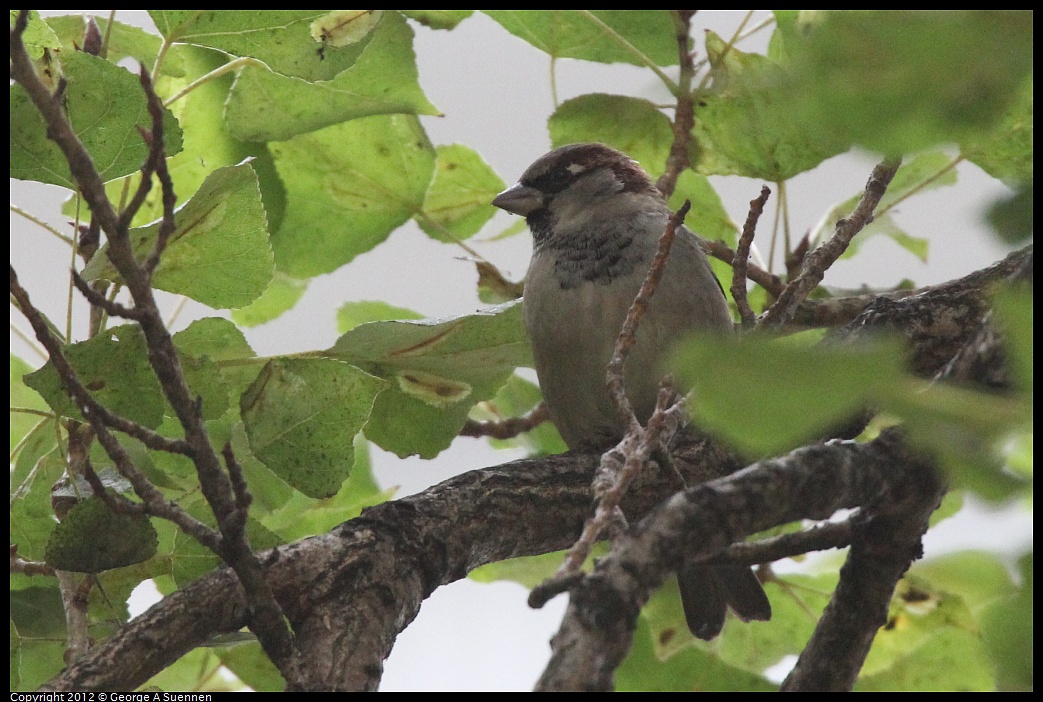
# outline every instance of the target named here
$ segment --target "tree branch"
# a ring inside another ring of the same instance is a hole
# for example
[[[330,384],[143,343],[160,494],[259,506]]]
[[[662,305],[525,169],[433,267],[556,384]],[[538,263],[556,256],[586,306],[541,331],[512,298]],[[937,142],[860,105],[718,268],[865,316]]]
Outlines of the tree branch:
[[[530,430],[549,419],[549,413],[545,403],[541,402],[534,409],[521,417],[509,417],[504,419],[491,421],[481,421],[468,419],[460,431],[460,436],[478,437],[485,436],[500,439],[508,439]]]
[[[479,565],[524,555],[534,555],[565,548],[575,540],[590,509],[590,483],[599,457],[574,453],[523,460],[460,475],[413,496],[367,509],[362,516],[327,533],[275,549],[263,558],[266,579],[298,634],[303,656],[316,661],[327,689],[374,689],[397,634],[416,616],[422,600],[438,587],[456,580]],[[133,689],[191,649],[222,633],[238,630],[247,622],[246,602],[234,576],[226,567],[203,577],[155,605],[48,683],[47,690]],[[932,317],[947,328],[953,319],[941,314],[947,297],[964,306],[967,295],[981,296],[1002,270],[1016,271],[1032,256],[1030,246],[997,265],[935,289],[931,294],[894,302],[848,328],[852,339],[870,327],[907,331],[913,342],[913,359],[931,327],[924,320]],[[890,474],[898,450],[881,442],[868,448],[842,443],[803,449],[779,460],[777,475],[787,476],[777,490],[820,489],[819,501],[847,501],[830,494],[809,459],[828,461],[831,474],[834,461],[845,455],[856,473],[863,470],[859,456]],[[680,447],[676,462],[687,484],[694,485],[736,472],[743,465],[731,454],[706,441]],[[639,518],[674,491],[674,478],[659,468],[641,472],[622,504],[627,514]],[[804,537],[819,547],[834,547],[844,536],[828,534]],[[951,359],[965,335],[945,334]],[[745,477],[735,476],[728,484],[743,492]],[[941,356],[941,342],[924,354],[928,359]],[[867,483],[879,478],[878,470],[869,468]],[[853,493],[870,488],[848,485]],[[821,513],[808,506],[805,514]],[[770,501],[780,502],[779,492]]]
[[[898,503],[892,496],[907,491],[909,482],[922,483],[921,473],[931,471],[911,457],[892,435],[864,445],[847,442],[808,447],[793,452],[784,457],[760,461],[731,476],[687,490],[660,506],[616,543],[612,553],[599,561],[594,571],[573,589],[564,622],[552,641],[552,659],[537,685],[537,690],[612,690],[613,673],[628,652],[637,615],[651,592],[684,557],[708,556],[754,532],[801,519],[825,519],[841,508]]]
[[[750,210],[737,245],[735,256],[732,262],[733,268],[733,278],[730,289],[737,306],[743,328],[752,328],[756,321],[754,314],[748,303],[746,289],[747,273],[749,265],[748,261],[757,223],[770,194],[770,190],[766,186],[762,186],[761,193],[757,198],[750,202]]]
[[[759,325],[759,329],[777,329],[789,323],[799,306],[822,280],[826,271],[847,248],[854,236],[872,221],[873,212],[885,193],[900,164],[899,159],[886,159],[874,168],[861,198],[850,216],[838,221],[832,236],[805,258],[800,275],[788,284],[773,306],[763,316]]]
[[[837,588],[822,615],[811,639],[779,691],[849,691],[853,686],[877,631],[886,623],[889,605],[897,584],[912,562],[922,557],[922,536],[928,530],[930,514],[936,509],[945,493],[945,486],[939,475],[923,458],[911,453],[896,440],[897,435],[889,430],[874,443],[884,440],[893,444],[895,455],[892,463],[883,469],[890,472],[888,484],[872,497],[874,504],[858,521],[850,551],[841,572]]]
[[[692,84],[695,73],[693,58],[690,49],[690,25],[694,10],[672,10],[671,14],[674,21],[675,33],[679,59],[679,77],[676,94],[677,100],[674,119],[672,125],[673,137],[664,172],[657,181],[657,187],[668,200],[673,193],[679,176],[689,165],[689,148],[692,137],[691,133],[694,126],[694,104],[692,92]]]
[[[62,151],[76,182],[91,209],[94,220],[109,239],[108,256],[126,284],[134,303],[133,315],[143,331],[149,351],[148,360],[185,433],[186,452],[193,460],[203,493],[216,518],[221,536],[192,524],[182,516],[178,523],[196,527],[188,531],[234,567],[247,594],[252,614],[249,623],[270,658],[290,683],[309,688],[311,681],[303,676],[293,638],[263,577],[263,571],[242,527],[232,480],[225,473],[210,440],[198,406],[185,379],[173,341],[156,304],[151,285],[152,272],[175,225],[173,184],[166,170],[162,102],[156,94],[146,71],[142,67],[141,80],[151,119],[150,129],[140,130],[150,149],[141,173],[141,182],[127,209],[118,216],[106,195],[102,178],[66,114],[61,97],[66,79],[59,80],[58,89],[53,95],[37,75],[21,38],[28,20],[28,11],[21,11],[10,34],[11,77],[23,87],[46,123],[48,136]],[[130,223],[147,196],[154,173],[162,186],[163,219],[156,245],[143,264],[136,260],[129,232]],[[178,515],[136,468],[105,425],[86,413],[103,447],[144,500],[155,502],[157,516]],[[94,402],[85,391],[78,400],[81,410]],[[18,283],[12,267],[12,291]],[[45,328],[36,332],[50,337]]]

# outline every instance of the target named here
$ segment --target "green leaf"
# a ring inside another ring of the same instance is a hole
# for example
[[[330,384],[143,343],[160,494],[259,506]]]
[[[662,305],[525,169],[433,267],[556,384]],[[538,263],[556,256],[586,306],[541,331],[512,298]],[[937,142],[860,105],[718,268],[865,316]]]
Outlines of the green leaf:
[[[490,583],[500,581],[512,581],[530,589],[535,587],[553,575],[561,565],[565,556],[565,551],[556,551],[540,555],[511,558],[481,566],[468,573],[468,578],[481,583]]]
[[[153,279],[156,288],[183,295],[216,308],[242,307],[259,297],[272,279],[273,259],[256,175],[249,163],[218,169],[209,175],[194,196],[176,214],[176,227],[163,254]],[[118,276],[107,255],[107,246],[103,246],[84,269],[83,276],[90,281],[99,278],[118,280]],[[159,221],[152,225],[130,231],[135,252],[140,260],[152,250],[160,225]]]
[[[1003,332],[1008,361],[1017,378],[1017,386],[1024,392],[1031,393],[1033,388],[1033,298],[1030,291],[1022,289],[1008,289],[998,291],[993,304],[998,323]]]
[[[779,182],[811,169],[830,157],[847,150],[847,143],[824,132],[810,128],[807,122],[785,99],[788,94],[785,69],[764,56],[742,52],[733,47],[727,48],[720,36],[707,31],[707,53],[713,68],[713,85],[709,91],[696,97],[696,122],[693,132],[695,142],[692,160],[698,172],[708,175],[737,175]]]
[[[449,243],[467,238],[477,233],[497,210],[490,203],[495,196],[506,187],[501,178],[485,163],[477,152],[466,146],[456,144],[437,147],[434,177],[425,196],[422,212],[417,215],[417,222],[428,235],[437,240]]]
[[[471,414],[472,418],[480,420],[501,420],[513,417],[519,417],[533,410],[543,399],[539,387],[516,374],[512,374],[494,397],[475,406]],[[552,455],[562,453],[568,450],[553,423],[547,421],[516,437],[507,440],[489,439],[494,448],[524,448],[532,455]]]
[[[521,320],[521,304],[510,304],[451,319],[377,322],[362,325],[345,333],[327,353],[388,380],[392,387],[377,399],[365,434],[378,445],[401,456],[419,454],[423,457],[432,457],[449,445],[464,423],[471,405],[492,396],[516,367],[531,365],[531,356]]]
[[[64,94],[66,109],[74,131],[86,148],[103,180],[107,181],[127,175],[141,168],[148,153],[148,148],[137,127],[151,128],[151,120],[139,80],[134,75],[110,62],[81,52],[74,52],[62,57],[62,72],[68,84]],[[10,91],[10,177],[53,184],[72,189],[76,188],[68,164],[57,145],[47,138],[47,127],[22,87],[14,84]],[[182,131],[171,113],[164,109],[166,152],[171,156],[181,150]]]
[[[193,538],[178,529],[174,534],[166,572],[172,576],[179,587],[183,587],[192,581],[224,564],[220,557]],[[246,520],[246,532],[252,549],[260,551],[276,547],[285,543],[279,536],[267,528],[255,518],[251,516]],[[215,527],[215,518],[209,505],[200,494],[196,493],[180,500],[179,504],[192,516],[211,527]]]
[[[756,455],[773,455],[802,445],[871,403],[901,379],[902,352],[893,344],[881,344],[859,349],[805,349],[778,342],[749,338],[740,340],[695,337],[683,345],[676,354],[674,366],[680,378],[695,391],[691,409],[696,422],[702,427],[721,436],[741,450]]]
[[[217,656],[222,664],[252,690],[258,692],[284,692],[286,685],[286,680],[264,652],[258,641],[254,641],[244,645],[237,645],[218,649]],[[163,688],[167,689],[199,689],[197,688]],[[215,677],[221,677],[222,673],[215,672]]]
[[[47,22],[40,18],[38,11],[30,10],[27,24],[21,40],[26,47],[29,57],[36,61],[53,51],[61,49],[61,42]],[[10,27],[13,28],[19,14],[19,10],[9,10]]]
[[[254,353],[242,332],[234,324],[223,318],[212,317],[195,320],[185,329],[174,334],[173,341],[180,351],[195,356],[206,355],[216,360],[236,360],[253,357]]]
[[[665,660],[656,655],[655,638],[645,617],[640,617],[633,635],[633,642],[628,656],[616,671],[615,682],[617,691],[650,692],[668,691],[689,692],[695,690],[703,692],[722,692],[738,690],[767,692],[776,690],[777,686],[769,682],[761,675],[748,672],[730,665],[711,652],[688,646]],[[683,618],[677,622],[684,629]]]
[[[192,357],[211,359],[219,363],[222,382],[228,384],[226,391],[231,397],[237,397],[256,377],[261,362],[243,363],[256,356],[241,331],[229,320],[218,318],[203,318],[194,321],[185,329],[175,334],[173,340],[180,354]],[[212,418],[207,411],[207,419]]]
[[[179,197],[179,204],[191,198],[210,174],[218,168],[240,164],[248,158],[257,175],[270,229],[274,229],[281,220],[285,197],[281,183],[275,173],[271,153],[262,145],[239,140],[230,131],[224,115],[226,101],[234,80],[234,74],[225,74],[199,84],[172,104],[171,108],[185,128],[185,150],[170,160],[168,166]],[[169,79],[163,82],[164,96],[171,97],[190,84],[226,64],[229,57],[214,50],[194,46],[178,45],[168,55],[175,54],[182,59],[186,74],[183,80]],[[143,224],[162,217],[161,202],[157,195],[151,217]],[[114,193],[113,201],[117,201],[118,193]]]
[[[960,142],[961,154],[991,175],[1013,186],[1033,181],[1033,77],[1029,76],[1008,110],[1004,113],[993,130],[977,137]]]
[[[108,18],[98,16],[94,18],[103,37],[107,38],[105,59],[116,64],[126,58],[135,59],[138,63],[151,69],[155,64],[163,41],[155,34],[141,28],[116,21],[109,26]],[[74,45],[83,46],[87,17],[81,14],[48,17],[46,22],[54,31],[64,47],[71,49]],[[160,75],[180,77],[184,75],[184,66],[181,60],[181,52],[175,49],[167,52],[160,67]]]
[[[208,693],[217,692],[237,692],[243,686],[225,670],[221,670],[222,662],[213,648],[208,646],[194,649],[183,656],[175,663],[153,676],[141,689],[170,691],[175,690],[191,690]]]
[[[337,311],[337,331],[342,334],[362,324],[376,321],[421,319],[422,315],[406,308],[393,306],[381,301],[359,301],[344,303]]]
[[[981,621],[984,640],[996,669],[999,689],[1008,690],[1031,691],[1033,687],[1034,667],[1033,644],[1033,599],[1034,595],[1033,556],[1030,552],[1019,559],[1018,568],[1022,583],[1013,596],[995,603],[984,612]]]
[[[670,120],[648,100],[624,96],[603,94],[587,94],[568,100],[559,106],[548,122],[553,147],[582,142],[602,142],[626,153],[640,163],[644,169],[655,178],[663,173],[673,138]]]
[[[403,15],[433,29],[453,29],[461,22],[469,17],[473,14],[474,10],[401,10]]]
[[[900,583],[891,604],[887,625],[880,630],[868,657],[857,687],[861,689],[908,689],[927,690],[950,689],[992,689],[995,685],[993,670],[985,654],[977,618],[993,604],[1005,600],[1013,591],[1011,580],[1003,563],[993,555],[969,551],[956,553],[915,565]]]
[[[358,516],[364,508],[387,501],[393,496],[395,489],[382,491],[373,478],[369,450],[369,443],[360,433],[355,438],[355,459],[349,477],[345,480],[336,494],[324,499],[314,499],[294,490],[285,503],[264,517],[264,525],[289,542],[308,536],[327,532],[337,525]]]
[[[855,685],[855,691],[875,691],[880,692],[897,690],[933,692],[957,690],[985,692],[995,690],[995,681],[991,665],[980,638],[971,632],[947,627],[886,669],[878,673],[861,675]]]
[[[224,105],[235,75],[229,73],[203,81],[171,104],[170,108],[183,126],[184,149],[167,161],[167,167],[175,186],[178,207],[182,205],[194,195],[206,178],[217,168],[239,164],[251,158],[251,164],[257,174],[269,225],[273,231],[280,222],[286,202],[282,184],[275,173],[271,154],[264,145],[241,141],[231,136],[224,118]],[[228,56],[208,48],[179,44],[170,48],[162,65],[167,65],[172,56],[178,57],[183,77],[160,77],[156,84],[157,93],[166,100],[185,89],[187,85],[227,63]],[[163,217],[162,191],[154,186],[132,221],[132,227],[143,227]],[[106,184],[106,194],[111,202],[120,202],[137,189],[140,182],[140,173],[134,173]],[[62,209],[70,218],[76,215],[77,200],[70,198]],[[84,219],[81,204],[80,219]]]
[[[486,304],[499,304],[516,300],[522,297],[524,286],[524,281],[511,281],[494,265],[487,261],[479,260],[474,262],[478,275],[478,284],[477,289],[479,300]],[[522,218],[519,223],[525,228],[525,222]]]
[[[112,328],[86,341],[64,347],[65,356],[75,371],[81,384],[89,390],[93,397],[110,411],[151,428],[157,427],[162,420],[164,403],[159,384],[148,362],[144,335],[136,324]],[[25,378],[26,385],[38,392],[57,414],[82,419],[80,413],[66,392],[51,361]]]
[[[874,236],[882,236],[890,239],[900,247],[915,256],[923,263],[927,263],[930,243],[929,239],[921,237],[913,236],[900,227],[893,217],[888,213],[874,218],[872,222],[852,240],[845,252],[841,255],[841,259],[849,259],[857,255],[863,244]],[[831,230],[820,234],[827,236],[833,232]],[[834,210],[829,216],[837,214]],[[849,214],[851,210],[847,210]]]
[[[678,65],[678,54],[674,24],[667,10],[601,10],[597,11],[567,10],[503,10],[484,12],[509,32],[556,58],[573,58],[605,63],[622,62],[645,66],[645,60],[660,66]]]
[[[302,278],[330,272],[382,242],[389,233],[420,211],[434,171],[435,153],[417,119],[406,115],[387,115],[354,120],[271,145],[279,174],[286,185],[288,204],[283,224],[273,237],[272,244],[279,268],[294,276]]]
[[[917,578],[913,583],[921,590],[928,589],[931,599],[914,598],[927,604],[920,608],[930,610],[938,605],[941,596],[933,593],[941,593],[958,597],[971,614],[976,616],[986,611],[995,603],[1007,599],[1016,589],[1005,558],[985,551],[965,550],[936,557],[914,564],[910,569],[910,577]],[[900,589],[900,594],[908,591]]]
[[[229,407],[229,388],[215,360],[207,356],[196,357],[183,354],[178,354],[179,361],[193,398],[200,404],[202,416],[204,420],[216,419],[223,415]]]
[[[23,377],[33,371],[30,366],[12,353],[9,357],[10,380],[9,378],[10,402],[11,408],[23,408],[41,410],[47,410],[47,404],[37,392],[27,386],[23,381]],[[16,445],[43,418],[38,415],[11,411],[10,416],[10,447],[13,452]]]
[[[311,23],[310,28],[311,38],[333,48],[340,48],[357,43],[367,36],[380,21],[383,16],[384,10],[337,10],[329,12]]]
[[[976,139],[991,130],[1021,92],[1024,79],[1031,73],[1033,62],[1033,17],[1030,11],[903,11],[820,11],[811,22],[804,24],[803,40],[786,44],[793,60],[789,90],[790,104],[805,111],[805,123],[811,132],[823,132],[886,154],[906,153],[949,142]]]
[[[668,203],[672,211],[678,211],[685,200],[691,201],[691,208],[685,220],[686,226],[705,239],[723,241],[731,247],[737,242],[738,228],[728,214],[718,194],[707,177],[687,169],[680,174],[673,194]]]
[[[1001,240],[1010,245],[1019,245],[1032,237],[1034,230],[1033,205],[1034,192],[1032,182],[1021,185],[1015,193],[1009,197],[998,200],[989,208],[987,219]]]
[[[249,305],[232,311],[231,317],[237,324],[248,327],[257,326],[272,320],[280,316],[285,312],[293,308],[307,290],[308,282],[290,276],[276,269],[272,281],[264,293]]]
[[[77,572],[96,573],[141,562],[151,558],[156,552],[158,541],[157,534],[146,515],[128,515],[115,513],[99,498],[93,496],[75,505],[58,525],[48,542],[46,560],[48,564],[58,569]]]
[[[10,504],[9,525],[11,543],[17,545],[19,555],[29,560],[43,560],[47,543],[55,525],[50,493],[51,487],[64,476],[67,466],[60,453],[48,447],[42,454],[24,450],[18,457],[12,477],[12,496]],[[53,429],[47,433],[54,437]]]
[[[272,359],[241,399],[241,410],[253,453],[288,484],[312,497],[325,497],[335,494],[348,476],[354,460],[353,438],[367,421],[376,396],[387,387],[387,383],[345,363],[329,359]]]
[[[905,430],[910,442],[933,455],[947,471],[953,485],[973,490],[981,497],[994,501],[1008,498],[1013,491],[1030,489],[1030,484],[1006,471],[1002,448],[1011,437],[1030,430],[1032,418],[1031,399],[1023,397],[1002,397],[943,383],[928,384],[918,379],[908,378],[887,389],[878,399],[880,408],[905,420]]]
[[[357,46],[336,49],[328,47],[322,52],[323,42],[312,36],[312,23],[326,17],[327,11],[303,10],[154,10],[149,13],[160,32],[168,41],[209,47],[237,57],[250,57],[260,60],[276,73],[309,81],[329,80],[353,65],[363,47]]]
[[[11,689],[29,691],[35,690],[60,672],[65,666],[63,659],[65,644],[68,636],[61,596],[56,582],[47,584],[40,578],[32,578],[34,586],[12,590],[10,598]]]
[[[231,132],[241,139],[255,141],[281,140],[357,118],[373,115],[401,113],[435,115],[440,113],[427,99],[419,85],[414,52],[412,47],[413,33],[401,16],[388,11],[366,42],[336,49],[326,48],[323,53],[362,50],[356,60],[341,72],[320,79],[273,72],[257,66],[247,66],[241,72],[228,98],[227,117]]]
[[[929,243],[927,239],[912,236],[901,229],[887,211],[897,202],[902,201],[914,194],[928,191],[939,187],[955,185],[957,181],[956,161],[942,151],[935,151],[920,154],[902,164],[896,173],[877,208],[878,216],[859,233],[842,257],[849,258],[855,255],[862,244],[871,237],[882,235],[890,238],[926,263]],[[823,241],[831,236],[839,220],[850,215],[862,197],[860,192],[833,206],[808,234],[813,244]]]

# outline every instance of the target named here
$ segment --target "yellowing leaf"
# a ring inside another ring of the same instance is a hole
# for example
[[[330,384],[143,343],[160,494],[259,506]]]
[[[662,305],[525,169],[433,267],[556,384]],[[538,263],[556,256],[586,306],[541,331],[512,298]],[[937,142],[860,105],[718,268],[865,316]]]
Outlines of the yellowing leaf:
[[[358,42],[376,26],[383,14],[383,10],[344,10],[333,11],[312,22],[310,26],[312,39],[334,47],[341,47]]]

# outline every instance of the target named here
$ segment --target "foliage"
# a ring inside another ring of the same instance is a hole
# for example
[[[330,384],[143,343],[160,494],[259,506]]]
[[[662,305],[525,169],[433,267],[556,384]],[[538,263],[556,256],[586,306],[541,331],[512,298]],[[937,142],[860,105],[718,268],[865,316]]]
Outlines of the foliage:
[[[531,362],[516,303],[451,319],[417,320],[411,311],[376,302],[341,309],[341,336],[331,348],[271,359],[256,358],[238,325],[256,325],[289,313],[311,280],[381,245],[391,233],[412,219],[434,240],[464,247],[492,218],[491,199],[505,184],[474,149],[462,144],[433,145],[418,116],[439,113],[420,86],[411,21],[447,30],[468,21],[469,11],[370,11],[366,12],[250,11],[149,11],[161,36],[98,18],[107,43],[99,57],[79,51],[86,27],[78,17],[32,18],[26,37],[40,70],[66,80],[66,108],[115,201],[135,183],[147,149],[137,129],[149,121],[138,81],[115,62],[131,57],[149,69],[166,104],[166,148],[181,210],[153,284],[214,309],[173,338],[216,448],[231,443],[255,498],[248,527],[254,547],[265,548],[324,531],[386,498],[369,475],[367,440],[401,456],[433,457],[447,447],[470,416],[520,415],[535,403],[535,389],[512,373]],[[954,181],[953,163],[965,159],[1030,194],[1032,177],[1031,12],[778,12],[768,55],[749,53],[711,32],[705,42],[708,69],[694,90],[696,122],[687,142],[692,169],[681,173],[675,197],[693,200],[692,229],[734,246],[736,233],[707,175],[739,175],[781,183],[857,146],[889,154],[908,154],[868,234],[884,234],[924,259],[927,245],[889,219],[886,211],[909,196]],[[867,403],[880,408],[950,469],[954,485],[996,501],[1031,493],[1032,300],[1026,295],[1004,294],[996,306],[1020,392],[1002,396],[924,383],[902,368],[899,348],[884,344],[856,352],[748,339],[726,352],[697,340],[678,353],[677,372],[696,384],[695,416],[754,456],[785,452]],[[1007,660],[1026,637],[1023,610],[1031,611],[1031,557],[1019,585],[1011,581],[995,555],[965,554],[917,566],[893,601],[893,626],[879,636],[858,686],[865,689],[1031,688],[1031,668]],[[55,526],[50,491],[66,471],[69,421],[82,419],[49,363],[36,370],[11,354],[11,533],[21,558],[100,574],[88,610],[92,635],[108,635],[135,585],[152,578],[166,594],[215,566],[216,558],[169,522],[153,519],[133,553],[77,567],[68,553],[69,532],[101,507],[95,498],[73,508],[85,514]],[[768,584],[776,615],[770,624],[729,624],[720,640],[707,646],[689,638],[668,587],[646,609],[629,662],[617,672],[621,689],[770,689],[765,670],[786,655],[798,653],[836,580],[829,573],[780,576]],[[633,63],[676,94],[679,86],[661,70],[678,64],[674,18],[666,11],[489,11],[502,28],[556,59]],[[105,327],[90,339],[64,338],[69,362],[103,405],[172,439],[184,433],[156,384],[136,325]],[[551,142],[602,141],[628,152],[656,177],[664,173],[674,136],[669,112],[641,96],[588,94],[562,102],[548,121]],[[65,627],[57,584],[47,577],[11,576],[11,690],[31,690],[61,670]],[[20,85],[11,86],[10,176],[76,189],[68,167]],[[165,689],[227,685],[211,675],[218,661],[258,690],[280,683],[257,645],[198,650],[153,681]],[[170,500],[211,523],[190,462],[120,436],[137,464]],[[132,224],[140,255],[152,249],[162,208],[156,188]],[[544,557],[483,576],[535,583],[559,561]],[[86,280],[122,283],[103,246],[81,270]],[[561,450],[555,432],[544,426],[523,441],[533,452]],[[844,199],[811,234],[824,239],[854,202]],[[100,552],[117,548],[107,537],[128,526],[88,526]],[[1007,218],[1031,222],[1031,196],[1009,203]],[[91,457],[98,471],[113,464],[95,445]]]

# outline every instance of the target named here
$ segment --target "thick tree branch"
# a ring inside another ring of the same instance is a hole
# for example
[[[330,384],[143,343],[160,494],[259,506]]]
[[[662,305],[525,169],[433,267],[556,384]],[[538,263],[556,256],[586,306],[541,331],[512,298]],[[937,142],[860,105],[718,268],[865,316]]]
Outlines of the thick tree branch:
[[[780,458],[761,461],[729,477],[701,485],[674,496],[616,542],[612,554],[600,560],[593,573],[573,589],[564,622],[552,641],[552,659],[536,687],[540,690],[611,690],[614,672],[628,651],[638,612],[653,589],[658,587],[681,559],[708,556],[757,531],[801,519],[824,519],[840,509],[901,503],[892,496],[909,491],[909,483],[919,484],[930,470],[911,458],[897,439],[888,435],[866,445],[842,442],[804,448]]]
[[[884,468],[888,484],[873,497],[874,505],[860,516],[848,556],[841,570],[839,583],[808,644],[802,652],[794,668],[781,686],[781,691],[849,691],[853,686],[877,631],[886,623],[889,605],[897,584],[912,562],[922,557],[921,537],[927,531],[929,518],[942,499],[946,488],[940,476],[929,464],[896,441],[897,434],[886,434],[874,442],[888,441],[895,457]]]

